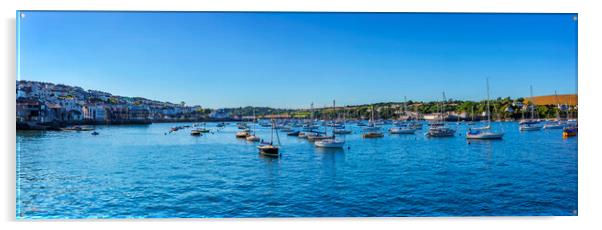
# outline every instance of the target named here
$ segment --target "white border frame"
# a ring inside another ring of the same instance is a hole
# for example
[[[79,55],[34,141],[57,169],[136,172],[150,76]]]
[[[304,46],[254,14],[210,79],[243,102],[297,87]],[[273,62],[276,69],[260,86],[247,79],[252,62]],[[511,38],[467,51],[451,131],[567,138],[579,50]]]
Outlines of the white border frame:
[[[600,28],[600,12],[593,1],[539,0],[496,0],[486,1],[464,0],[372,0],[333,0],[329,1],[295,0],[226,0],[213,2],[205,0],[196,1],[178,0],[163,1],[145,0],[126,1],[122,0],[96,0],[84,1],[62,0],[21,0],[1,3],[2,21],[2,69],[2,101],[5,109],[0,113],[2,149],[2,176],[0,204],[0,215],[4,229],[79,229],[83,228],[102,229],[118,227],[132,227],[148,229],[190,228],[199,227],[227,227],[297,229],[304,229],[317,227],[358,229],[375,228],[400,228],[398,227],[445,229],[452,227],[467,229],[547,228],[552,229],[565,229],[595,227],[600,224],[600,194],[601,157],[596,144],[596,130],[602,130],[600,123],[596,123],[596,114],[600,114],[601,107],[596,99],[602,98],[600,87],[602,75],[600,71]],[[81,10],[184,11],[316,11],[339,12],[357,11],[364,12],[469,12],[514,13],[579,13],[578,51],[580,119],[581,127],[579,138],[579,217],[500,217],[436,218],[324,218],[278,219],[156,219],[134,220],[16,221],[14,217],[15,213],[15,127],[14,119],[15,107],[14,81],[16,77],[15,48],[15,24],[16,10]]]

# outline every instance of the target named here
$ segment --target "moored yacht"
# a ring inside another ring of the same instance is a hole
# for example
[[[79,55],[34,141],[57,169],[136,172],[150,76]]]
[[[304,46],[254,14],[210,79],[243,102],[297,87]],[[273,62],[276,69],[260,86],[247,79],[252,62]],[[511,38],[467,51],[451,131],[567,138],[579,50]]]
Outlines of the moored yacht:
[[[272,121],[271,136],[270,142],[263,142],[258,146],[257,147],[259,151],[259,153],[263,155],[276,157],[280,155],[279,148],[280,150],[280,142],[278,134],[278,132],[275,132],[275,129],[276,125],[273,119]],[[274,134],[276,135],[277,139],[278,145],[275,145],[273,141],[274,139]]]
[[[501,139],[505,133],[497,131],[492,131],[491,128],[491,115],[489,103],[489,83],[487,78],[487,102],[486,106],[487,106],[486,110],[487,116],[487,125],[483,127],[469,128],[466,134],[466,138],[469,139]]]
[[[440,106],[438,104],[439,110],[439,115],[435,118],[440,118],[439,121],[435,121],[428,126],[430,126],[428,130],[425,134],[425,136],[430,137],[453,137],[455,134],[455,130],[452,129],[446,126],[444,120],[443,115],[445,111],[444,107],[446,106],[444,104],[446,100],[445,97],[445,93],[443,93],[443,101]]]

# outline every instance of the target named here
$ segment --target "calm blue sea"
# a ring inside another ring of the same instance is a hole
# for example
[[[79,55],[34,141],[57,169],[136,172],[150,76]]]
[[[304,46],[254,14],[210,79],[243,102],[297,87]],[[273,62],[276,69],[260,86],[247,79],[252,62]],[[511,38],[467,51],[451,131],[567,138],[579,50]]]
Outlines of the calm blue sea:
[[[316,148],[306,140],[280,135],[282,146],[280,158],[266,158],[258,154],[255,144],[233,137],[237,129],[233,124],[221,131],[199,137],[189,136],[189,129],[165,135],[169,128],[180,124],[166,124],[111,126],[95,126],[100,135],[94,136],[87,132],[57,132],[17,131],[17,218],[144,218],[261,217],[342,217],[413,216],[474,216],[577,215],[577,138],[562,139],[561,130],[545,130],[533,132],[519,132],[515,122],[493,124],[506,132],[503,140],[477,141],[467,142],[464,136],[466,125],[458,126],[458,136],[450,138],[426,138],[423,131],[413,135],[387,135],[379,139],[361,139],[358,127],[351,127],[356,131],[347,137],[345,150],[325,150]],[[268,137],[269,129],[263,128],[258,131],[259,136]],[[215,129],[215,124],[208,124],[209,128]]]

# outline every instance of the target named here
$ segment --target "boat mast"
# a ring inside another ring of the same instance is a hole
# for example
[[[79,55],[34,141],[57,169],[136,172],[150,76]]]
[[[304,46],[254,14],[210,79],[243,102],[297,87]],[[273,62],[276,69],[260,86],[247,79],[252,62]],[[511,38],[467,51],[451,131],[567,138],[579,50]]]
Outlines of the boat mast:
[[[406,96],[404,96],[404,99],[402,107],[402,113],[401,115],[406,115]],[[400,120],[401,120],[401,116],[400,115]]]
[[[278,146],[282,146],[281,145],[278,132],[275,132],[278,144]],[[273,130],[272,132],[274,132]]]
[[[560,121],[560,103],[558,97],[556,89],[555,91],[555,96],[557,107],[556,113],[556,117],[557,121]]]
[[[530,87],[530,101],[532,105],[531,106],[531,119],[534,119],[534,106],[535,104],[533,100],[533,89],[531,84]]]
[[[272,117],[272,125],[271,134],[271,138],[270,145],[273,145],[274,129],[275,129],[275,121]]]
[[[443,97],[443,101],[441,105],[441,122],[445,123],[443,122],[445,122],[444,114],[443,116],[445,109],[445,103],[446,101],[445,92],[442,92]]]
[[[313,104],[314,106],[313,102],[311,102],[310,107],[310,119],[311,119],[310,121],[313,126],[314,118],[314,111]]]
[[[486,82],[487,98],[487,112],[488,126],[490,126],[491,120],[490,107],[489,100],[490,102],[489,87],[489,82],[487,77]]]
[[[333,100],[333,118],[336,117],[336,111],[335,100]],[[335,124],[334,122],[332,127],[333,137],[335,137],[335,131],[334,133],[335,129]]]
[[[472,105],[471,108],[471,121],[474,122],[474,105]]]
[[[370,124],[373,125],[374,125],[374,105],[370,105]]]

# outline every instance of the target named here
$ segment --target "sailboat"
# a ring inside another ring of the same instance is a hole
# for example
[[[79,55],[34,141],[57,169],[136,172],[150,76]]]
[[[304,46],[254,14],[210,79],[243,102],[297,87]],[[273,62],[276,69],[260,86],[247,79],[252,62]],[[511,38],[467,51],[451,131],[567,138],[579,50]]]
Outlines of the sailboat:
[[[247,141],[255,142],[260,141],[260,137],[257,136],[255,132],[256,128],[256,126],[255,128],[257,122],[255,113],[255,109],[253,109],[253,122],[251,126],[251,133],[245,137]]]
[[[414,134],[416,130],[414,127],[413,127],[408,123],[404,121],[404,122],[399,123],[394,127],[390,128],[389,131],[392,134]],[[400,117],[406,114],[406,97],[404,97],[404,101],[402,105],[402,112],[400,116]]]
[[[560,116],[560,111],[561,107],[559,103],[558,96],[555,90],[555,95],[557,106],[556,118],[554,121],[550,121],[546,123],[543,127],[545,129],[562,129],[565,127],[565,123],[561,121]]]
[[[491,116],[489,102],[490,102],[489,93],[489,86],[488,77],[487,80],[487,84],[486,82],[487,88],[487,124],[485,127],[473,128],[469,128],[466,134],[466,138],[469,139],[500,139],[502,138],[504,134],[503,132],[499,132],[491,131]]]
[[[563,129],[563,138],[574,137],[572,136],[577,136],[578,130],[578,125],[577,120],[576,118],[573,122],[571,118],[570,107],[569,108],[567,103],[567,124]]]
[[[535,105],[533,99],[533,93],[532,86],[530,86],[530,103],[528,104],[532,104],[534,105],[529,105],[531,113],[531,118],[528,120],[524,120],[519,123],[519,131],[537,131],[542,129],[542,127],[539,123],[538,121],[534,120],[535,118]]]
[[[473,125],[475,124],[474,119],[474,105],[472,105],[471,108],[471,119],[468,123],[467,121],[467,125]]]
[[[452,129],[448,127],[447,128],[444,121],[444,117],[443,115],[445,110],[444,108],[444,104],[446,100],[445,98],[445,94],[443,91],[443,102],[438,106],[440,110],[439,112],[440,116],[440,120],[435,122],[431,123],[429,129],[425,135],[425,136],[430,137],[451,137],[455,135],[455,130]]]
[[[335,128],[333,126],[333,133],[332,138],[319,140],[315,142],[314,143],[315,146],[325,148],[343,148],[344,143],[345,145],[345,140],[337,139],[334,132]],[[333,99],[333,111],[336,113],[335,101]]]
[[[380,127],[376,126],[374,118],[374,108],[375,107],[371,106],[371,117],[368,125],[363,129],[364,131],[364,133],[362,135],[363,138],[377,138],[384,137],[384,134],[380,131]]]
[[[348,111],[345,111],[345,113],[343,113],[343,120],[339,126],[334,128],[333,133],[334,134],[351,134],[352,132],[351,130],[346,128],[347,121],[346,119],[346,115]]]
[[[278,132],[275,132],[276,126],[275,122],[276,121],[272,120],[271,137],[270,142],[263,142],[263,140],[259,146],[257,146],[257,147],[260,153],[260,154],[268,156],[278,156],[280,155],[279,150],[280,144],[280,140],[278,134]],[[274,145],[274,134],[276,134],[278,145]]]

